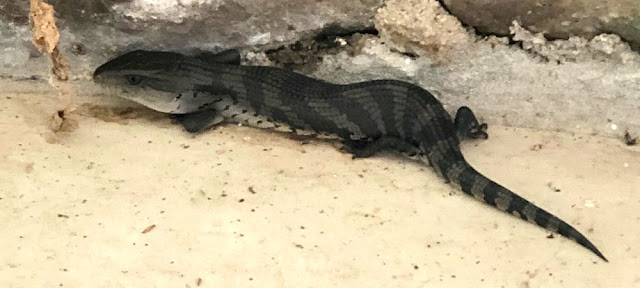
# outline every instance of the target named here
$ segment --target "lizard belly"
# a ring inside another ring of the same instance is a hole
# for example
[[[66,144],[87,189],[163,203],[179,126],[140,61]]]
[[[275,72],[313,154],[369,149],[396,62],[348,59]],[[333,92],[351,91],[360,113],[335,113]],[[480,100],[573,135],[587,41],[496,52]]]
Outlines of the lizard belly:
[[[210,105],[215,111],[225,118],[226,121],[257,128],[270,129],[281,132],[294,132],[299,135],[310,135],[319,134],[315,131],[291,128],[287,123],[275,121],[264,115],[257,113],[250,105],[237,101],[233,98],[228,96],[223,96],[214,101]],[[321,135],[327,138],[334,138],[334,135]]]

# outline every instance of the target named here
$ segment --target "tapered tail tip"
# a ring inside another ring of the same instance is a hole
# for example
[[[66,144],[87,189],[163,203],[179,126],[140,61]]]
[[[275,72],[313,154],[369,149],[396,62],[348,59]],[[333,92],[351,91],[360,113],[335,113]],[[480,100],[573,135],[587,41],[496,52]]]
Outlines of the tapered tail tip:
[[[609,262],[607,258],[599,251],[597,249],[594,251],[593,252],[603,260],[608,263]]]

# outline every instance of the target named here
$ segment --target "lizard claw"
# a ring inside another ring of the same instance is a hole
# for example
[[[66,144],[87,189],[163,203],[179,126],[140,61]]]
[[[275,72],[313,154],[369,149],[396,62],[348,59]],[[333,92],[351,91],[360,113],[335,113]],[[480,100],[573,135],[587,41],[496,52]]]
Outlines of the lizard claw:
[[[488,127],[489,126],[485,123],[481,123],[483,124],[474,123],[477,124],[470,127],[467,133],[467,137],[474,139],[488,139],[488,135],[486,131]]]

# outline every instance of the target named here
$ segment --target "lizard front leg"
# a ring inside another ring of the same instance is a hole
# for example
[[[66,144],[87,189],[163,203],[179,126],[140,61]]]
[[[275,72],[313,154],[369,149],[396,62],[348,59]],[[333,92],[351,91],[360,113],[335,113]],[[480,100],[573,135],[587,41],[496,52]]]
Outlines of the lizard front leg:
[[[479,124],[478,120],[470,108],[463,106],[458,109],[455,117],[454,124],[456,131],[457,136],[459,141],[463,141],[465,139],[488,139],[488,134],[486,133],[487,127],[488,127],[486,123]]]
[[[173,114],[172,117],[178,121],[188,132],[195,133],[200,132],[204,130],[214,126],[224,120],[224,117],[215,110],[211,109],[209,109],[187,114]]]

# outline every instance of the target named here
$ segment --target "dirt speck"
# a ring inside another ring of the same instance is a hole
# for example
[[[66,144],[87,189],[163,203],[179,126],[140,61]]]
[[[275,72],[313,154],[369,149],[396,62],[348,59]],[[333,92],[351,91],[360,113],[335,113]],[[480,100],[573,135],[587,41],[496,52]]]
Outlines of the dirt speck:
[[[28,173],[32,173],[34,169],[34,164],[35,163],[32,162],[28,163],[25,167],[25,172]]]
[[[537,144],[533,145],[530,149],[532,151],[538,151],[542,149],[543,148],[543,144]]]
[[[144,234],[148,233],[153,230],[156,226],[154,223],[153,225],[151,225],[146,228],[142,231],[142,234]]]
[[[625,143],[627,146],[631,146],[636,145],[638,141],[636,140],[639,138],[635,137],[632,137],[630,133],[627,131],[625,131],[624,138]]]

